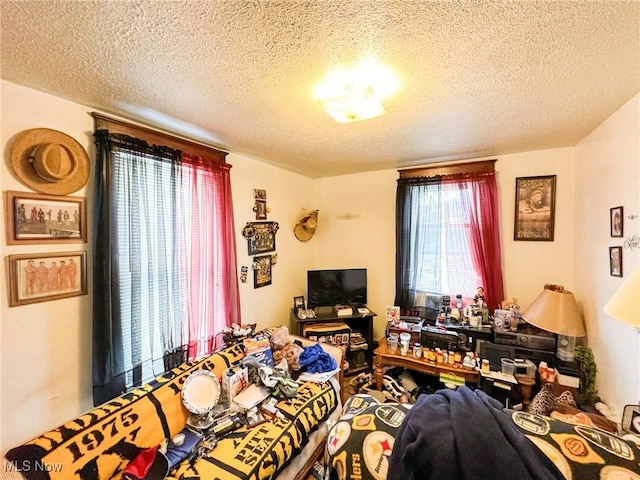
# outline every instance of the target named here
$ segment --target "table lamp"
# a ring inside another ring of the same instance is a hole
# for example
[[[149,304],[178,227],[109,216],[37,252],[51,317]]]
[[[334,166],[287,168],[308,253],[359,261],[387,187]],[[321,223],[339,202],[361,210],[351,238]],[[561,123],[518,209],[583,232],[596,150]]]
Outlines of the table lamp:
[[[579,310],[573,293],[558,285],[545,285],[544,289],[522,315],[527,322],[543,330],[558,334],[558,339],[556,355],[562,361],[573,361],[575,357],[575,350],[576,338],[585,336],[586,332],[581,314]]]
[[[610,316],[618,320],[633,326],[640,330],[640,265],[638,265],[631,274],[616,291],[604,307],[604,311]]]

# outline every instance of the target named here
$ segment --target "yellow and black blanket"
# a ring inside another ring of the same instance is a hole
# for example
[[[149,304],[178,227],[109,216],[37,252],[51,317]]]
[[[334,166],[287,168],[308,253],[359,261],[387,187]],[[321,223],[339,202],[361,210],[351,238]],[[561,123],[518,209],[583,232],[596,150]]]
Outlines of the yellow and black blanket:
[[[119,477],[126,466],[142,450],[156,445],[178,433],[184,428],[188,414],[181,401],[181,388],[186,378],[193,372],[199,369],[211,370],[219,377],[226,368],[239,362],[245,356],[241,345],[236,345],[196,362],[186,363],[151,382],[93,409],[87,413],[8,451],[5,456],[9,460],[5,467],[30,479],[67,480],[71,479],[92,480],[101,480]]]
[[[308,441],[308,435],[313,431],[334,411],[338,404],[337,392],[329,382],[319,384],[308,382],[299,387],[296,397],[278,402],[278,407],[285,418],[277,419],[249,428],[244,427],[222,438],[215,448],[204,457],[191,464],[186,460],[172,472],[170,478],[177,479],[202,480],[271,480],[297,454],[304,448]]]

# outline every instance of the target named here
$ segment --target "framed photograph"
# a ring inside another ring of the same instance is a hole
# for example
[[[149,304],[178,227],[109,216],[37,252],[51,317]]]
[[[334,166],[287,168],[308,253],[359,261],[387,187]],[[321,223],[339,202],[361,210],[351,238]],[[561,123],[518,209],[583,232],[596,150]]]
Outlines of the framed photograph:
[[[622,247],[609,247],[610,276],[622,277],[623,275],[622,251]]]
[[[623,237],[623,207],[619,206],[610,209],[610,237]]]
[[[294,302],[293,311],[297,314],[298,311],[305,308],[304,303],[304,297],[302,296],[297,296],[293,298]]]
[[[85,197],[43,195],[25,192],[5,191],[5,205],[7,237],[7,245],[27,244],[87,243],[87,236]]]
[[[554,241],[555,201],[556,175],[549,176],[525,177],[516,178],[515,212],[514,231],[514,240],[535,241]]]
[[[272,262],[271,255],[264,255],[260,256],[254,257],[254,288],[258,288],[272,284]]]
[[[248,222],[244,229],[243,234],[248,242],[248,255],[253,255],[261,253],[273,252],[276,248],[275,236],[279,228],[278,222]]]
[[[254,210],[256,214],[256,220],[266,220],[267,218],[267,207],[266,200],[257,200],[256,198],[255,203]]]
[[[9,291],[10,307],[59,299],[87,294],[86,252],[58,252],[54,253],[47,253],[12,255],[8,256],[9,268]]]

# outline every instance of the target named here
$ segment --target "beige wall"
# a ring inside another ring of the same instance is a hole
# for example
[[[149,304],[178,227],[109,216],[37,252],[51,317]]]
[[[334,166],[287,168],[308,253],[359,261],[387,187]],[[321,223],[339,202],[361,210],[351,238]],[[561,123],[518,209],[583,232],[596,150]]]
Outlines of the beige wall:
[[[637,95],[577,145],[575,178],[576,190],[575,267],[576,291],[580,292],[583,300],[589,344],[593,350],[598,368],[597,383],[600,395],[621,414],[624,404],[637,403],[640,398],[640,336],[635,329],[609,317],[603,311],[603,306],[636,265],[640,264],[640,249],[623,249],[623,278],[609,276],[609,246],[623,246],[624,240],[634,235],[640,235],[640,188],[640,96]],[[624,239],[610,237],[609,208],[624,206]],[[627,215],[636,215],[635,219],[629,219]]]
[[[608,220],[601,219],[610,206],[625,205],[625,211],[638,212],[638,99],[635,103],[617,113],[610,127],[607,123],[578,147],[500,156],[497,161],[498,169],[506,293],[526,307],[546,282],[561,283],[575,291],[578,300],[597,312],[618,283],[607,277],[609,268],[602,265],[601,251],[610,241],[601,237],[591,246],[594,211],[598,212],[598,236],[608,229]],[[377,337],[385,330],[381,314],[394,295],[395,220],[395,170],[391,170],[314,180],[273,167],[258,160],[230,153],[238,252],[238,272],[242,265],[251,266],[245,240],[239,235],[246,221],[255,221],[252,210],[254,187],[267,190],[270,221],[279,221],[280,229],[275,239],[279,261],[273,268],[273,285],[254,290],[251,270],[247,284],[240,284],[243,321],[258,322],[260,328],[287,323],[293,296],[306,294],[306,271],[311,268],[367,267],[369,275],[369,306],[380,315],[375,325]],[[91,406],[91,295],[10,308],[7,301],[6,266],[3,262],[0,310],[0,452],[88,410]],[[3,81],[0,85],[1,104],[0,137],[3,153],[0,180],[2,190],[28,190],[13,178],[9,165],[10,144],[17,133],[28,128],[47,127],[62,131],[77,139],[93,157],[91,109]],[[513,242],[515,176],[558,174],[556,242]],[[616,368],[626,361],[621,357],[613,364],[607,355],[615,357],[620,349],[638,359],[637,339],[634,347],[627,328],[620,336],[620,326],[598,313],[588,319],[589,332],[598,331],[595,348],[603,376],[610,379],[602,384],[601,393],[607,401],[623,403],[638,401],[638,370]],[[302,243],[291,232],[304,209],[320,209],[318,232],[310,242]],[[7,246],[4,236],[0,246],[1,257],[21,253],[85,250],[90,254],[90,245]],[[635,201],[600,179],[612,161],[617,167],[616,184],[635,194]],[[91,185],[74,195],[86,196],[91,204]],[[632,264],[633,256],[625,250],[625,266]],[[598,303],[593,309],[588,296]],[[592,189],[601,192],[594,198]]]

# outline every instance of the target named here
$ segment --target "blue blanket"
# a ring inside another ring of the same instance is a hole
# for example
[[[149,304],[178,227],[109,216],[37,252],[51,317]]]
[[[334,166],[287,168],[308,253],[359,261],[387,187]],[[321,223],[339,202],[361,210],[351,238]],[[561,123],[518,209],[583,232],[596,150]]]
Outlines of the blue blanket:
[[[398,431],[390,458],[388,480],[411,480],[415,479],[448,480],[466,479],[481,480],[544,480],[564,478],[552,462],[526,438],[503,411],[501,404],[481,391],[473,391],[466,387],[461,387],[456,390],[441,390],[431,395],[422,395],[410,411]]]
[[[320,373],[327,372],[337,369],[337,364],[334,358],[323,350],[319,343],[304,348],[299,357],[299,364],[301,368],[311,373]]]

